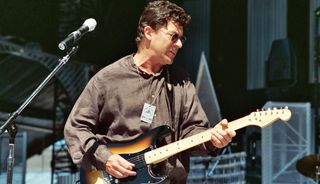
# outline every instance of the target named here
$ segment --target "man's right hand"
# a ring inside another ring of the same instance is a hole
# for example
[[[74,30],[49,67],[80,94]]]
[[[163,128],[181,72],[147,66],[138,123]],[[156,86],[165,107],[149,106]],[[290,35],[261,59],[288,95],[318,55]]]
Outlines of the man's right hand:
[[[128,177],[129,176],[135,176],[137,173],[134,171],[133,170],[134,166],[135,165],[129,162],[119,155],[115,154],[112,154],[108,159],[106,163],[106,172],[111,175],[119,179]]]

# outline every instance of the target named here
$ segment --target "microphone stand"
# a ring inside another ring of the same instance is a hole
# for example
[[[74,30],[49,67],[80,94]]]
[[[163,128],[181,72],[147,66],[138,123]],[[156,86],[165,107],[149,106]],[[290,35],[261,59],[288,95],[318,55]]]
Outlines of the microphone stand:
[[[17,127],[15,123],[15,120],[25,108],[41,90],[59,70],[65,64],[66,64],[70,57],[76,53],[78,49],[78,46],[73,46],[70,50],[62,59],[59,59],[59,63],[44,80],[35,90],[27,99],[15,112],[11,113],[9,117],[5,123],[0,127],[0,136],[3,132],[7,131],[7,132],[9,136],[9,154],[7,162],[7,184],[12,184],[13,175],[14,159],[14,151],[15,137],[18,131]]]

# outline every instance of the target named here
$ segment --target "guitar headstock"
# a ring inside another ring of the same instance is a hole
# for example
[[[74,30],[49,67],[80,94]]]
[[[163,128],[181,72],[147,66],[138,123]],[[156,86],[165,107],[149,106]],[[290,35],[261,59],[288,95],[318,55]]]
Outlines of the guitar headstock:
[[[288,121],[291,117],[291,112],[286,106],[285,108],[277,109],[278,108],[269,109],[261,111],[253,112],[248,115],[248,119],[252,125],[256,125],[262,128],[280,119],[283,121]]]

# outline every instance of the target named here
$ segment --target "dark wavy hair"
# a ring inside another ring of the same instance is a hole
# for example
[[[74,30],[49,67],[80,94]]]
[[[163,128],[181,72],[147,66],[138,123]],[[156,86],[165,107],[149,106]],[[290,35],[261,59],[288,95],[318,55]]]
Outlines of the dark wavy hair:
[[[191,19],[191,16],[185,12],[185,10],[177,5],[169,1],[165,0],[155,0],[157,1],[152,1],[147,4],[142,13],[139,20],[137,31],[136,41],[137,45],[139,44],[144,36],[144,27],[149,26],[156,30],[165,25],[167,25],[168,21],[173,21],[183,27],[184,30],[187,25],[188,25]]]

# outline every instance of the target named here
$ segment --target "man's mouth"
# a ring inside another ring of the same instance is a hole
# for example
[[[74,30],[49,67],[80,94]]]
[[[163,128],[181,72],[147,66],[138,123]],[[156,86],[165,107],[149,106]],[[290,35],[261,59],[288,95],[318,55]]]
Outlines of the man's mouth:
[[[176,52],[172,50],[170,50],[170,53],[174,56],[175,56],[177,52]]]

